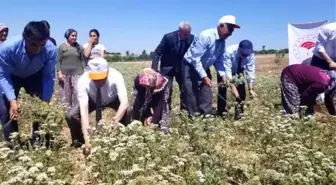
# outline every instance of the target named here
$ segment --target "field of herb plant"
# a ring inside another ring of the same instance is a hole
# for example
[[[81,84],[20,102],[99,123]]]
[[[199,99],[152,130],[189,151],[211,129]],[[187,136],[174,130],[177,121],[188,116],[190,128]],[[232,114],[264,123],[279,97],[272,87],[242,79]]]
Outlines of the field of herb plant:
[[[81,149],[74,149],[69,146],[70,140],[69,131],[65,122],[63,109],[56,102],[57,93],[50,106],[43,103],[22,93],[21,100],[20,131],[22,139],[30,137],[30,127],[33,122],[38,121],[43,123],[40,134],[51,132],[54,136],[51,148],[25,146],[20,148],[17,143],[12,151],[3,144],[0,145],[0,185],[48,184],[53,185],[63,184],[126,185],[156,185],[163,184],[190,185],[196,184],[213,185],[239,185],[243,184],[254,185],[313,185],[336,184],[336,118],[319,113],[313,120],[284,117],[281,112],[279,81],[279,73],[284,65],[274,64],[274,59],[264,63],[262,59],[257,59],[257,65],[258,77],[256,85],[257,99],[248,99],[246,103],[246,112],[241,121],[233,121],[233,98],[230,98],[230,110],[226,119],[210,116],[204,119],[188,120],[185,114],[180,115],[178,99],[178,94],[174,92],[174,104],[170,122],[170,135],[164,135],[156,128],[149,129],[144,127],[138,122],[134,122],[126,128],[121,125],[112,126],[109,118],[115,113],[109,109],[104,110],[103,119],[104,128],[102,133],[98,135],[93,135],[92,143],[93,147],[91,155],[85,158]],[[137,72],[150,63],[112,63],[124,76],[128,90],[129,101],[133,101],[131,93],[134,78]],[[179,92],[176,84],[174,91]],[[216,88],[213,95],[216,97]],[[13,135],[14,141],[17,135]]]

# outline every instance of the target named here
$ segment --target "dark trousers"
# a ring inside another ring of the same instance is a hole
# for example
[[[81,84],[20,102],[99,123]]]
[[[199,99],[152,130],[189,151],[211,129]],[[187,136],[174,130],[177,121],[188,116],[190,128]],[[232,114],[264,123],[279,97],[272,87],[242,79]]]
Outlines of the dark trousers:
[[[227,112],[226,108],[227,102],[227,88],[223,87],[218,87],[218,94],[217,99],[218,97],[217,104],[217,111],[218,115],[223,115],[224,112]],[[239,114],[244,112],[243,106],[241,103],[241,102],[246,100],[246,90],[245,83],[243,82],[237,86],[237,90],[240,96],[240,99],[236,99],[237,104],[238,103],[235,108],[235,117],[236,121],[240,116],[241,115]],[[217,82],[220,83],[222,79],[217,73]],[[228,90],[231,92],[231,89]],[[234,73],[233,75],[235,75]]]
[[[169,84],[170,93],[168,102],[169,104],[170,110],[171,108],[172,101],[173,85],[173,80],[175,77],[175,79],[178,84],[179,89],[180,93],[180,110],[186,110],[186,106],[185,99],[184,90],[182,86],[182,72],[180,71],[176,71],[173,76],[165,76],[169,79],[168,86]]]
[[[24,78],[19,77],[12,75],[10,76],[16,97],[18,97],[19,92],[22,87],[25,89],[26,93],[30,95],[31,96],[36,96],[41,98],[43,88],[42,87],[42,71],[40,71],[28,77]],[[0,116],[1,124],[4,126],[10,119],[9,115],[9,111],[10,105],[8,99],[4,96],[6,95],[0,95]],[[3,130],[4,137],[6,141],[10,141],[9,137],[11,133],[19,131],[18,126],[18,122],[14,120],[10,123],[10,124],[6,126]],[[38,127],[38,123],[34,123],[32,130],[32,135],[33,143],[36,139],[36,135],[34,132],[38,130],[39,126]]]
[[[84,140],[81,127],[81,122],[80,109],[79,105],[75,105],[67,111],[66,116],[66,120],[69,127],[73,143],[76,142],[83,144]],[[120,121],[125,126],[132,122],[132,107],[128,107],[123,117]],[[106,106],[111,108],[117,111],[120,104],[120,103],[119,99],[117,99],[113,102],[112,102]],[[89,112],[90,113],[96,110],[96,104],[89,98],[88,108]]]
[[[187,63],[188,62],[183,62],[183,70],[182,68],[183,76],[183,85],[185,97],[186,107],[188,112],[190,116],[194,116],[196,113],[205,114],[210,114],[212,110],[212,88],[211,88],[204,84],[203,80],[200,77],[198,73],[192,65]],[[207,75],[211,80],[212,78],[209,68],[208,70],[206,70]]]
[[[322,59],[321,59],[315,55],[314,54],[311,61],[311,65],[314,66],[318,67],[325,70],[331,70],[331,67],[330,69],[328,62]]]

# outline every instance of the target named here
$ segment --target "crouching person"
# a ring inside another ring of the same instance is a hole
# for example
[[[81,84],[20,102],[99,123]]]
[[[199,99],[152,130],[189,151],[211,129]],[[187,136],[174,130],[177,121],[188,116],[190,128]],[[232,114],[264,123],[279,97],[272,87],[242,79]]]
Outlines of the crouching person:
[[[27,94],[38,97],[43,101],[48,103],[51,99],[54,89],[55,70],[56,66],[57,49],[48,39],[50,34],[48,29],[42,22],[30,21],[25,27],[22,36],[10,38],[10,39],[0,45],[0,118],[3,128],[3,133],[6,141],[10,141],[10,137],[11,133],[19,131],[18,126],[19,109],[17,100],[19,95],[20,89],[24,88]],[[32,145],[40,137],[35,133],[39,128],[39,124],[33,124],[32,135]]]
[[[325,93],[325,99],[324,97],[325,104],[328,110],[329,114],[334,115],[336,114],[335,109],[333,102],[333,98],[335,93],[336,76],[336,72],[334,70],[330,71],[324,71],[317,67],[308,65],[300,64],[294,64],[287,67],[283,69],[281,76],[281,85],[280,83],[282,98],[282,103],[283,107],[287,114],[296,114],[300,112],[300,106],[306,106],[308,107],[305,113],[306,116],[312,116],[314,113],[314,106],[317,106],[316,100],[319,94]]]
[[[170,113],[169,104],[169,94],[168,79],[152,69],[148,68],[144,68],[136,77],[134,81],[133,96],[134,99],[133,104],[133,119],[141,121],[143,124],[146,119],[146,125],[153,123],[155,124],[159,124],[162,131],[166,134],[168,133],[168,121]]]
[[[99,122],[102,116],[101,113],[103,107],[110,107],[117,111],[113,119],[114,123],[120,122],[125,125],[131,123],[132,109],[128,104],[127,92],[122,74],[115,69],[109,67],[107,61],[102,58],[96,58],[88,62],[87,70],[79,79],[77,83],[78,95],[77,95],[79,104],[68,110],[66,118],[72,137],[72,142],[71,146],[78,147],[85,143],[86,149],[91,149],[89,133],[88,134],[89,125],[89,113],[96,110],[96,121]]]
[[[228,79],[231,80],[234,75],[242,75],[246,74],[246,81],[248,84],[248,90],[251,97],[255,97],[257,96],[253,89],[253,84],[256,80],[255,69],[255,56],[253,52],[253,45],[251,41],[247,40],[243,40],[238,44],[232,45],[227,47],[224,55],[224,65],[227,72]],[[241,115],[244,111],[243,107],[243,103],[246,99],[246,91],[245,82],[243,81],[237,86],[237,90],[239,94],[239,98],[236,98],[236,102],[238,103],[235,108],[235,120],[239,120],[241,117]],[[219,95],[221,94],[223,98],[218,97],[218,113],[220,116],[224,112],[226,112],[226,88],[219,88]]]

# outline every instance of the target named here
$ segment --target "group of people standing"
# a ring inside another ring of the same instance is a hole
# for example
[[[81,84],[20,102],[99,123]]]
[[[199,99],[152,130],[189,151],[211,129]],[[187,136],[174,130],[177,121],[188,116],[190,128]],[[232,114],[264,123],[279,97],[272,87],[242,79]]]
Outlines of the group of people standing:
[[[197,114],[205,115],[212,113],[212,88],[217,86],[213,83],[210,67],[214,66],[217,73],[218,98],[217,103],[217,115],[222,116],[226,111],[226,93],[228,88],[232,93],[238,102],[235,113],[235,119],[238,120],[244,110],[242,105],[246,98],[246,85],[244,81],[237,86],[232,82],[233,76],[242,74],[246,77],[246,81],[249,94],[253,97],[257,96],[253,88],[256,79],[255,70],[255,59],[252,42],[248,40],[243,40],[236,45],[226,46],[225,40],[231,36],[235,29],[241,29],[233,15],[225,15],[218,22],[217,27],[204,30],[197,36],[191,34],[191,24],[184,21],[180,23],[178,30],[165,34],[155,50],[151,67],[143,69],[135,77],[133,87],[133,105],[129,104],[127,91],[122,73],[111,67],[105,59],[105,46],[99,43],[100,33],[95,29],[89,31],[89,42],[81,46],[77,42],[77,31],[69,28],[64,35],[66,41],[57,48],[55,40],[50,37],[50,25],[45,21],[32,21],[26,25],[21,36],[6,40],[8,32],[7,26],[0,25],[0,89],[2,93],[0,97],[0,117],[5,138],[8,142],[11,132],[18,131],[17,120],[19,114],[17,100],[19,90],[23,87],[28,94],[39,97],[42,101],[49,103],[54,91],[54,83],[56,78],[58,79],[59,101],[65,106],[66,112],[65,116],[72,136],[72,146],[78,147],[85,143],[86,148],[90,148],[89,124],[89,113],[95,110],[97,123],[101,120],[103,107],[111,107],[117,112],[112,119],[115,123],[119,122],[125,125],[129,124],[132,120],[138,120],[145,124],[158,124],[163,132],[167,134],[169,130],[168,123],[172,107],[173,79],[177,81],[180,92],[180,109],[187,111],[191,118]],[[281,77],[281,84],[283,105],[287,113],[294,113],[304,100],[314,105],[317,94],[324,92],[334,92],[336,76],[332,70],[322,73],[314,67],[307,68],[305,64],[285,68]],[[319,54],[323,56],[325,43],[318,44]],[[333,67],[333,63],[327,58],[322,58],[329,63],[329,67]],[[318,37],[330,39],[330,35]],[[335,49],[330,51],[335,53]]]
[[[241,28],[235,23],[236,19],[233,15],[226,15],[219,20],[217,26],[206,30],[196,37],[191,32],[191,25],[187,22],[181,22],[178,30],[164,35],[154,54],[152,67],[143,69],[135,76],[133,90],[133,105],[129,105],[127,93],[123,77],[121,73],[115,69],[110,67],[105,59],[105,47],[99,43],[99,33],[95,28],[89,32],[89,42],[82,46],[77,43],[77,31],[69,28],[64,35],[66,41],[57,47],[56,42],[50,35],[50,24],[46,21],[32,21],[26,25],[21,36],[7,39],[8,27],[0,27],[6,31],[6,35],[0,46],[0,86],[2,93],[0,100],[0,114],[4,135],[7,141],[12,132],[18,131],[17,120],[19,113],[17,101],[19,90],[23,87],[28,94],[39,97],[42,101],[49,103],[54,91],[54,81],[58,78],[59,102],[65,106],[66,112],[65,116],[71,132],[73,146],[90,145],[88,130],[89,126],[88,114],[96,110],[96,122],[101,121],[101,110],[105,107],[111,107],[117,111],[112,120],[127,125],[133,120],[139,120],[145,124],[159,124],[164,133],[168,133],[168,122],[170,115],[172,99],[173,80],[174,76],[180,87],[181,110],[186,110],[192,118],[196,113],[205,114],[210,114],[212,109],[212,87],[214,86],[210,72],[210,68],[213,64],[217,70],[219,83],[227,83],[238,101],[245,101],[245,86],[239,87],[237,92],[236,86],[229,82],[233,75],[247,71],[249,92],[252,96],[256,96],[252,85],[255,79],[255,61],[252,43],[246,39],[236,45],[225,47],[225,41],[233,32],[235,28]],[[226,87],[218,87],[220,91],[218,106],[219,114],[224,114],[226,105]]]
[[[171,99],[173,79],[175,78],[179,86],[180,94],[180,109],[185,110],[192,116],[199,114],[203,115],[212,113],[212,88],[216,86],[212,81],[212,76],[210,70],[211,65],[215,67],[217,74],[218,97],[217,100],[217,115],[222,116],[226,111],[226,94],[228,87],[238,101],[234,118],[239,119],[243,110],[242,104],[246,98],[246,90],[245,83],[241,83],[237,88],[231,81],[233,76],[244,74],[247,80],[249,92],[251,96],[256,97],[253,87],[256,78],[255,73],[255,59],[252,42],[248,40],[243,40],[238,44],[230,46],[226,46],[225,42],[227,38],[231,36],[235,29],[241,28],[236,22],[235,16],[229,15],[224,15],[218,22],[217,27],[204,30],[196,38],[191,32],[191,25],[187,22],[181,22],[178,30],[165,34],[154,52],[152,66],[153,70],[158,70],[158,63],[161,58],[160,69],[160,73],[169,80],[168,85],[170,90],[169,97],[169,104],[171,104]],[[226,84],[224,86],[218,84]]]

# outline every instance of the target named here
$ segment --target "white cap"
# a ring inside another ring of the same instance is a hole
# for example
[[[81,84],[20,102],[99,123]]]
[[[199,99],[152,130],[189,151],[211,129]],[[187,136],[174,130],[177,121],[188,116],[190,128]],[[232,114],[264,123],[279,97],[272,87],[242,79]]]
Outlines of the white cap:
[[[230,24],[235,26],[235,28],[240,28],[240,26],[236,24],[236,17],[232,15],[226,15],[222,17],[221,17],[218,23],[219,26],[219,24],[223,24],[227,23],[225,24]]]
[[[108,73],[109,66],[107,61],[103,58],[99,57],[100,58],[95,58],[89,61],[88,63],[87,70],[89,74],[89,78],[93,80],[100,80],[106,78]]]

